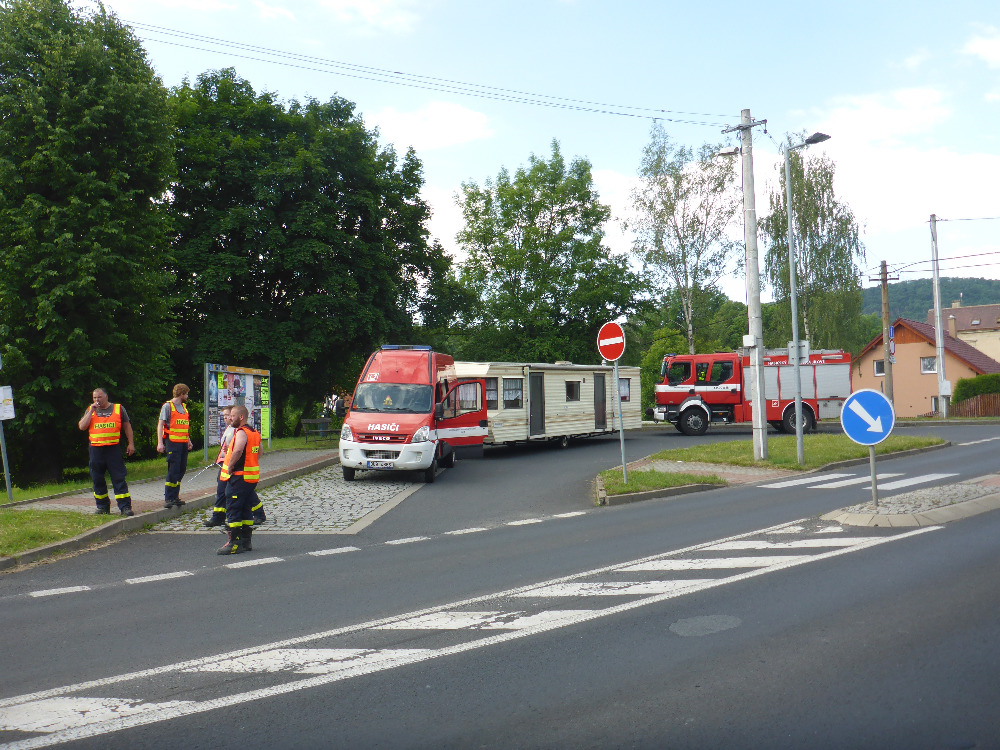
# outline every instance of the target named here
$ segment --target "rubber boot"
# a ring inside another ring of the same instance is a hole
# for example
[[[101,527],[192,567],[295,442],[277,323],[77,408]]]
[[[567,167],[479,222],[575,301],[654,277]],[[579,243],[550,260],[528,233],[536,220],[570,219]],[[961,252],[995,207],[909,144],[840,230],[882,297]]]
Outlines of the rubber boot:
[[[244,551],[240,529],[234,529],[230,528],[227,542],[217,550],[217,555],[223,555],[238,554]]]
[[[253,526],[244,526],[241,532],[241,541],[244,551],[248,552],[252,550],[252,540]]]

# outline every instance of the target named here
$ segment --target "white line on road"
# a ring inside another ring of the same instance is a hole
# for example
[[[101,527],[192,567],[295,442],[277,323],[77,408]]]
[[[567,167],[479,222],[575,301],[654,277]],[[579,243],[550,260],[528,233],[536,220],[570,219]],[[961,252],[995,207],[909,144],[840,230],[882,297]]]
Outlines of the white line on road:
[[[993,441],[1000,440],[1000,437],[995,437],[991,438],[983,439],[980,440],[961,443],[956,444],[959,446],[970,446]]]
[[[926,483],[957,476],[957,474],[951,473],[941,473],[937,474],[929,474],[905,479],[878,485],[880,490],[886,490],[897,489],[918,484]]]
[[[850,547],[867,539],[861,538],[848,538],[805,539],[788,542],[771,542],[763,540],[747,540],[733,541],[716,544],[706,547],[706,551],[758,550],[781,549],[794,549],[818,547]]]
[[[71,587],[34,591],[30,592],[30,595],[34,597],[41,597],[86,591],[90,590],[90,586],[75,586]]]
[[[805,555],[783,556],[777,555],[762,557],[708,558],[686,559],[676,559],[672,558],[647,561],[622,568],[623,572],[706,570],[755,568],[765,568],[780,565],[789,566],[809,559],[813,556]]]
[[[188,571],[176,571],[176,572],[126,579],[125,584],[137,584],[167,580],[190,576],[194,574]]]
[[[809,489],[836,489],[854,485],[862,484],[871,480],[870,474],[867,476],[855,477],[851,479],[837,481],[814,485]],[[902,475],[898,473],[884,473],[876,476],[880,480]]]
[[[469,528],[445,532],[446,535],[462,535],[482,532],[489,530],[485,527],[473,527]]]
[[[526,519],[515,521],[509,522],[505,525],[512,526],[519,526],[535,524],[544,522],[544,519],[536,518],[532,518],[530,519]]]
[[[771,488],[776,489],[809,484],[825,480],[851,476],[850,474],[840,473],[834,473],[830,474],[825,474],[821,476],[814,475],[806,477],[760,485],[763,488]]]
[[[390,545],[400,545],[413,543],[418,542],[425,541],[429,539],[429,537],[423,536],[416,537],[412,537],[386,541],[385,544]]]
[[[308,552],[308,554],[312,556],[323,556],[339,554],[361,550],[357,547],[348,546],[346,547],[333,548]]]
[[[235,569],[250,567],[274,563],[283,562],[283,558],[277,557],[268,557],[227,564],[224,567]]]

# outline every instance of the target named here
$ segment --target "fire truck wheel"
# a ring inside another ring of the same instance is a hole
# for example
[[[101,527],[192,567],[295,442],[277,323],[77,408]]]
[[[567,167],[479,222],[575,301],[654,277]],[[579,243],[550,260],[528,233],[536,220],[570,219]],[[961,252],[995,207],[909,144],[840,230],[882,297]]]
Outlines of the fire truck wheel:
[[[450,469],[455,467],[456,461],[456,454],[453,448],[447,455],[442,457],[441,463],[441,467]]]
[[[783,424],[781,420],[769,420],[768,424],[778,432],[783,432]]]
[[[352,481],[355,479],[355,475],[356,469],[348,467],[342,467],[343,475],[345,481]]]
[[[681,430],[685,435],[692,436],[699,436],[706,433],[709,425],[705,413],[700,409],[692,407],[686,410],[681,414],[679,424]]]
[[[425,470],[423,476],[424,482],[429,484],[435,481],[438,465],[436,456],[432,461],[431,465]]]
[[[782,431],[788,434],[795,435],[795,410],[793,405],[785,410],[782,422]],[[814,419],[810,408],[803,406],[802,410],[803,418],[803,434],[810,432],[814,426]]]

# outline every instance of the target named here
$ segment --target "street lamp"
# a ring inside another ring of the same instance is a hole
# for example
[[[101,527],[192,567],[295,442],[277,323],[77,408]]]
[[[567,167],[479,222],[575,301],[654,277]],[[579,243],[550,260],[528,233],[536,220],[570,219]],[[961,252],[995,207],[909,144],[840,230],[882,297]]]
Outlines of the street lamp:
[[[789,287],[791,311],[792,335],[792,345],[790,355],[794,357],[795,397],[795,425],[797,456],[798,464],[803,466],[805,462],[803,440],[801,372],[800,367],[800,345],[798,332],[796,276],[796,265],[792,221],[792,202],[790,152],[802,148],[829,140],[831,136],[817,132],[807,138],[801,144],[784,146],[784,153],[786,185],[787,231],[790,287]]]

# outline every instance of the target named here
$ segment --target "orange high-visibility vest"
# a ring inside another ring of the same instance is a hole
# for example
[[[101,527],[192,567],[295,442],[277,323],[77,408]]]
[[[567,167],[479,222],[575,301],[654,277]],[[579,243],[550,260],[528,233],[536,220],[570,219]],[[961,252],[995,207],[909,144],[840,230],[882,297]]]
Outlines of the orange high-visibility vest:
[[[113,404],[113,409],[111,415],[103,417],[93,414],[89,427],[89,438],[91,446],[106,446],[119,444],[120,440],[122,422],[120,404]]]
[[[228,447],[220,475],[221,480],[226,481],[232,476],[241,476],[246,483],[255,484],[259,482],[259,457],[261,440],[259,433],[244,425],[236,430],[246,432],[246,445],[242,456],[233,464],[232,459],[233,448],[235,443],[235,433]]]
[[[188,412],[181,413],[172,400],[168,402],[170,406],[170,421],[164,424],[164,438],[176,443],[187,443],[189,440],[190,416]]]

